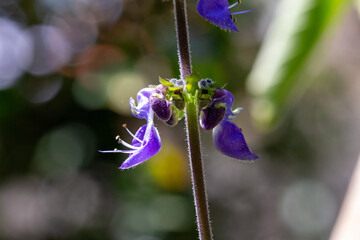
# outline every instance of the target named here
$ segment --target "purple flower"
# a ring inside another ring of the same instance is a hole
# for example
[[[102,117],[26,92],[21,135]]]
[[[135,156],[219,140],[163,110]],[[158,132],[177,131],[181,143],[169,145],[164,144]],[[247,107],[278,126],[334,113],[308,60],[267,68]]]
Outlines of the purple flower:
[[[251,152],[247,145],[243,134],[240,128],[230,121],[238,115],[242,109],[238,108],[232,111],[232,108],[234,97],[229,91],[222,89],[216,89],[214,92],[213,99],[209,105],[202,109],[206,109],[206,114],[204,118],[201,118],[201,126],[205,129],[209,129],[213,128],[213,140],[216,147],[219,151],[228,156],[239,159],[244,160],[253,160],[258,158],[258,156]],[[221,121],[219,121],[220,111],[221,108],[226,108],[224,116]],[[219,122],[219,124],[213,124]]]
[[[133,138],[131,145],[122,140],[119,136],[115,137],[118,143],[123,145],[130,150],[118,150],[118,149],[106,151],[99,151],[105,153],[128,153],[129,155],[127,159],[122,164],[119,169],[127,169],[135,166],[147,160],[152,157],[160,150],[161,146],[161,142],[160,137],[158,131],[154,126],[153,117],[154,113],[150,105],[150,96],[155,92],[155,88],[143,88],[137,95],[137,100],[138,104],[136,107],[134,99],[130,98],[130,107],[133,115],[138,118],[142,119],[146,119],[147,123],[139,128],[139,129],[135,134],[132,134],[125,124],[123,126],[129,133]]]
[[[184,113],[183,111],[184,99],[181,92],[181,87],[175,86],[175,82],[164,83],[172,86],[161,85],[141,89],[137,95],[137,105],[133,98],[130,98],[130,108],[133,115],[140,119],[145,119],[147,123],[139,128],[135,135],[127,128],[125,123],[123,126],[133,138],[131,144],[124,141],[119,136],[115,137],[118,143],[128,148],[127,150],[115,150],[99,151],[105,153],[124,153],[129,155],[119,168],[124,169],[132,168],[145,161],[157,154],[161,148],[161,141],[158,131],[154,125],[154,114],[166,124],[173,127],[182,117]],[[200,92],[198,96],[198,104],[201,105],[200,118],[200,125],[206,130],[213,129],[213,138],[216,148],[224,154],[234,158],[245,160],[251,160],[259,158],[255,154],[250,151],[240,128],[230,121],[240,113],[241,108],[232,110],[234,96],[228,91],[223,89],[215,88],[213,82],[209,79],[203,79],[198,83]]]
[[[209,21],[213,24],[221,28],[232,31],[238,31],[238,30],[235,24],[234,25],[235,19],[231,16],[238,14],[249,12],[254,10],[248,10],[239,12],[231,13],[230,9],[237,5],[237,4],[241,3],[241,0],[239,0],[235,3],[230,6],[228,2],[228,0],[199,0],[197,7],[197,9],[200,15]]]
[[[223,93],[222,89],[216,89],[213,96],[212,95],[213,100],[206,106],[201,109],[200,114],[200,124],[202,128],[206,130],[210,130],[217,126],[223,119],[225,115],[226,111],[226,105],[224,102],[226,97]]]

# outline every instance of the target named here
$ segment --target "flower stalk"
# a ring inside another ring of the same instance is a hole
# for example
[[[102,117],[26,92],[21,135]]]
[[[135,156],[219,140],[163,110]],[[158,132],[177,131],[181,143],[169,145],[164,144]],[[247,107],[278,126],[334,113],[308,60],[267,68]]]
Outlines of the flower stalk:
[[[204,174],[200,144],[200,137],[198,115],[198,102],[189,100],[195,96],[189,96],[188,101],[185,101],[186,103],[185,109],[187,136],[189,151],[189,157],[194,199],[197,221],[199,236],[199,240],[212,240],[212,235],[210,223],[207,199],[205,185]],[[188,29],[186,7],[186,0],[173,0],[175,16],[175,22],[177,37],[178,54],[179,60],[181,79],[183,80],[192,73],[190,50]],[[186,94],[193,95],[193,94],[189,88]]]
[[[191,74],[192,70],[191,63],[190,46],[189,42],[188,25],[187,21],[186,2],[185,0],[173,0],[174,5],[175,19],[175,23],[177,38],[177,42],[179,62],[180,69],[181,79],[185,80],[184,79]]]
[[[212,235],[209,217],[207,198],[205,186],[204,174],[201,151],[200,146],[200,137],[198,119],[198,111],[196,105],[193,103],[188,103],[186,106],[186,121],[187,137],[189,148],[189,154],[191,174],[192,179],[194,200],[196,211],[199,236],[199,240],[212,240]]]

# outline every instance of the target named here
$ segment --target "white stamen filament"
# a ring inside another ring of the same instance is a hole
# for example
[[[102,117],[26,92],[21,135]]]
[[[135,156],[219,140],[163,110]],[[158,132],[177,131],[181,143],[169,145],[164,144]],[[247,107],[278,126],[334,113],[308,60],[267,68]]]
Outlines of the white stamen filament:
[[[118,152],[128,154],[134,153],[137,151],[135,150],[123,150],[113,149],[115,150],[110,150],[100,151],[98,152],[105,153],[120,153]]]
[[[136,147],[131,145],[119,138],[118,139],[118,143],[124,145],[124,146],[134,150],[136,150],[140,149],[140,147]]]
[[[144,142],[137,137],[128,129],[126,124],[121,125],[124,127],[122,128],[125,128],[130,135],[135,139],[141,143],[142,143]]]
[[[231,15],[234,15],[241,14],[253,11],[254,9],[250,10],[247,10],[239,12],[231,13]]]
[[[238,0],[238,1],[228,7],[228,9],[230,9],[237,5],[237,4],[241,4],[241,0]]]

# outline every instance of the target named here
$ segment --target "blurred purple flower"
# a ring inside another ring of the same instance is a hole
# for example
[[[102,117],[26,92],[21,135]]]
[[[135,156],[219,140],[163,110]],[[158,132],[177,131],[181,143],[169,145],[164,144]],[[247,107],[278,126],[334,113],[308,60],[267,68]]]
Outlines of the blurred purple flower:
[[[231,13],[230,9],[237,5],[237,4],[241,3],[241,0],[239,0],[235,3],[230,6],[228,2],[228,0],[199,0],[197,7],[197,9],[200,15],[209,21],[213,24],[221,28],[232,31],[238,31],[238,30],[235,24],[234,25],[235,19],[231,16],[238,14],[249,12],[254,10],[249,10],[232,13]]]
[[[205,130],[213,129],[213,140],[216,147],[219,151],[228,156],[239,159],[244,160],[253,160],[258,158],[258,156],[251,152],[247,145],[247,144],[240,128],[230,121],[236,117],[240,112],[243,108],[237,108],[233,111],[232,108],[234,97],[229,91],[222,89],[216,89],[214,93],[213,98],[209,105],[201,110],[200,124]]]
[[[137,95],[137,99],[138,105],[136,106],[134,98],[130,98],[130,107],[133,115],[138,118],[147,120],[147,124],[143,125],[139,129],[134,135],[128,129],[125,123],[123,126],[129,133],[133,138],[131,145],[125,142],[117,135],[116,139],[120,145],[121,144],[130,149],[131,150],[117,150],[99,151],[105,153],[126,153],[130,154],[120,167],[119,169],[126,169],[134,167],[143,162],[154,156],[159,151],[161,147],[161,143],[160,136],[157,129],[154,126],[153,117],[154,113],[150,105],[150,96],[155,93],[155,88],[143,88]]]

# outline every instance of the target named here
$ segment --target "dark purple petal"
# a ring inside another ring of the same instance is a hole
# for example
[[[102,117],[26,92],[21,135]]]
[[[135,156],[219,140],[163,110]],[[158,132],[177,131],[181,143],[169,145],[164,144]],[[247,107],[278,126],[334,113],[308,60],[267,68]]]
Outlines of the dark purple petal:
[[[137,131],[135,135],[141,142],[134,138],[132,142],[132,146],[137,147],[141,147],[133,153],[131,153],[127,159],[122,164],[119,169],[126,169],[134,167],[139,164],[147,160],[155,155],[160,150],[161,146],[161,142],[159,134],[152,121],[151,120],[148,124],[144,125]]]
[[[167,101],[167,100],[156,95],[152,95],[150,98],[150,104],[152,109],[158,118],[162,121],[167,121],[170,119],[172,112],[171,103]]]
[[[213,140],[216,147],[219,151],[228,156],[239,159],[244,160],[253,160],[258,158],[258,156],[251,152],[247,145],[247,144],[241,130],[233,123],[229,121],[224,120],[218,125],[213,129]]]
[[[202,109],[201,108],[200,117],[200,124],[202,128],[206,130],[210,130],[217,126],[222,120],[223,119],[225,114],[226,108],[224,107],[219,106],[219,107],[212,105],[214,104],[210,104]]]
[[[199,0],[197,7],[197,9],[200,15],[215,25],[221,28],[228,30],[234,31],[238,31],[231,16],[231,12],[228,7],[229,7],[229,4],[227,0]]]

